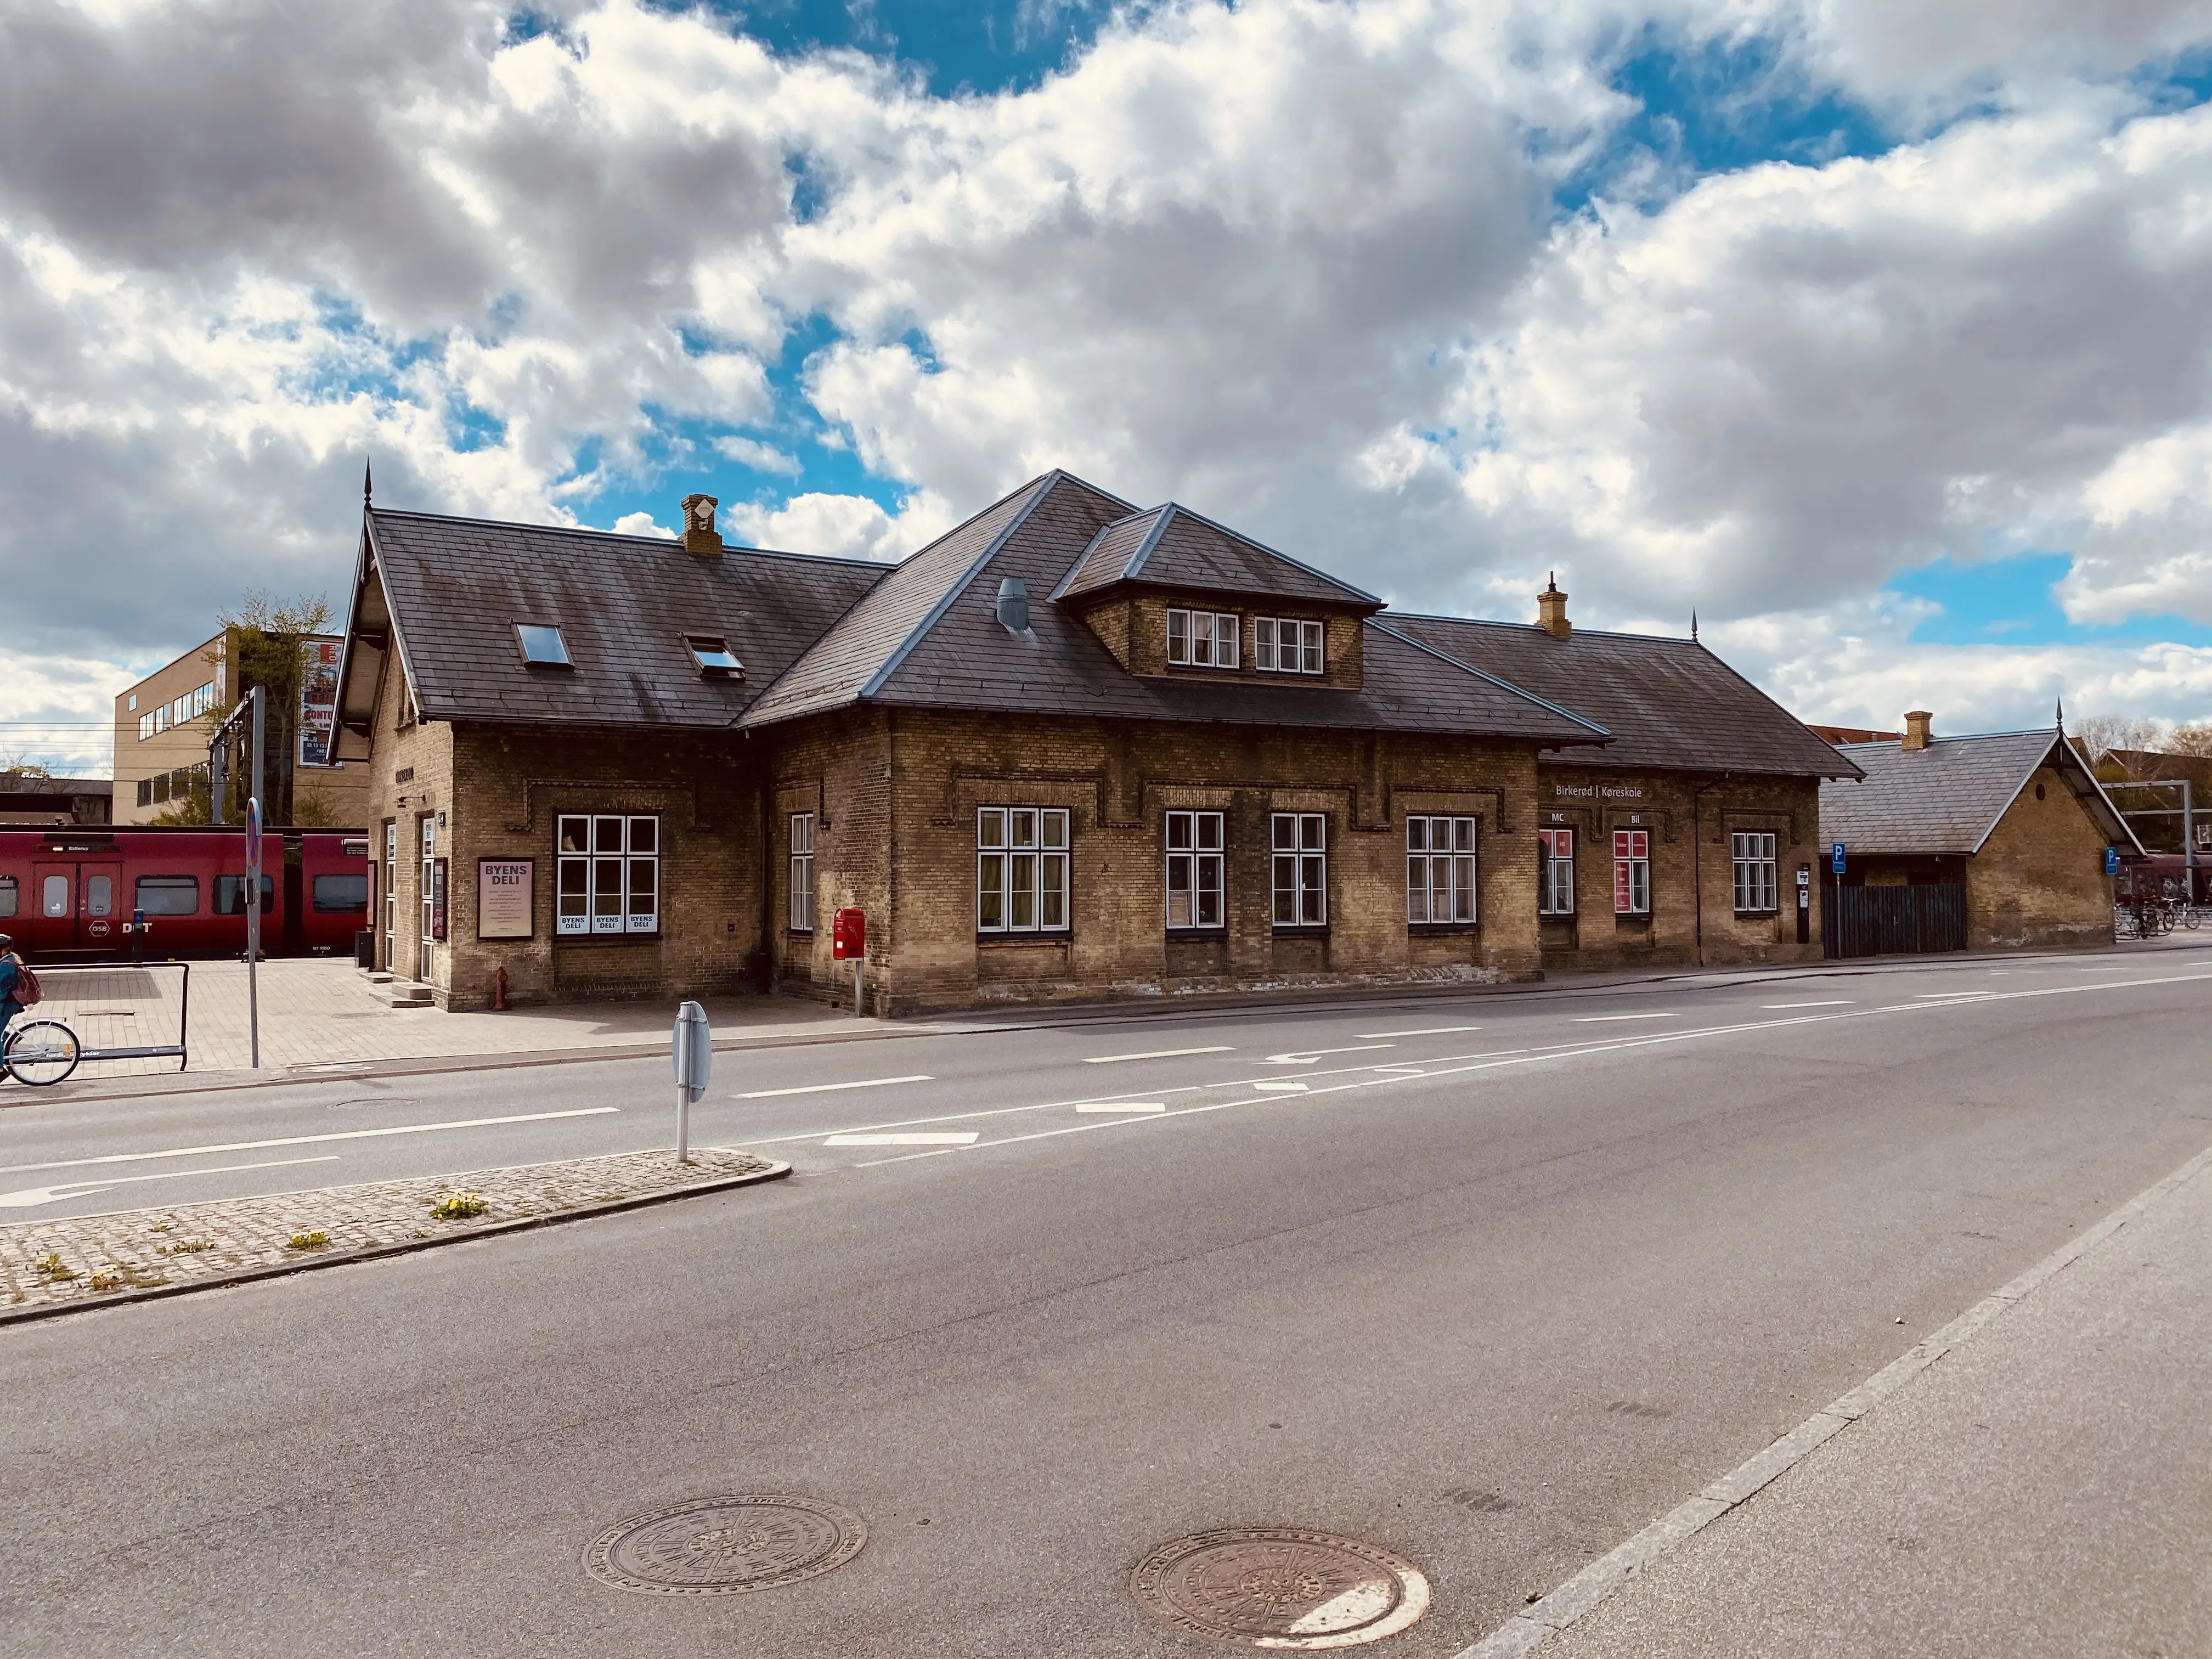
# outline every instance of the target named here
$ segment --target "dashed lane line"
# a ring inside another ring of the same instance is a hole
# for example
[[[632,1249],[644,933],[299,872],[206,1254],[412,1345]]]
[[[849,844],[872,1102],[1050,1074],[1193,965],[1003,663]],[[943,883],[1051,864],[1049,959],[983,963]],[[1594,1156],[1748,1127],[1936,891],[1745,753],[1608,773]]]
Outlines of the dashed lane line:
[[[1576,1023],[1608,1023],[1678,1018],[1681,1017],[1683,1011],[1670,1011],[1620,1014],[1603,1016],[1577,1017]]]
[[[980,1131],[956,1132],[831,1134],[823,1139],[823,1146],[836,1147],[866,1147],[895,1146],[962,1146],[972,1145],[980,1139]]]
[[[1373,1033],[1357,1034],[1362,1041],[1375,1039],[1399,1038],[1470,1032],[1483,1029],[1479,1025],[1469,1024]]]
[[[796,1086],[743,1092],[732,1096],[737,1099],[759,1099],[810,1094],[842,1091],[851,1090],[933,1081],[933,1076],[917,1074],[906,1076]]]
[[[1764,1010],[1772,1011],[1822,1007],[1850,1006],[1855,1000],[1828,1000],[1762,1005]]]
[[[338,1161],[337,1153],[305,1158],[258,1162],[246,1164],[202,1169],[167,1170],[146,1175],[108,1176],[0,1194],[0,1208],[25,1208],[102,1194],[114,1186],[155,1181],[180,1180],[198,1176]]]
[[[331,1143],[369,1139],[436,1133],[614,1114],[623,1109],[611,1105],[548,1112],[360,1130],[210,1145],[0,1167],[0,1174],[21,1173],[287,1146]]]
[[[1165,1103],[1138,1102],[1105,1103],[1079,1103],[1073,1108],[1078,1115],[1133,1115],[1164,1113],[1169,1109]]]
[[[1087,1057],[1081,1063],[1093,1065],[1235,1052],[1234,1045],[1208,1045],[1167,1050],[1150,1051]]]

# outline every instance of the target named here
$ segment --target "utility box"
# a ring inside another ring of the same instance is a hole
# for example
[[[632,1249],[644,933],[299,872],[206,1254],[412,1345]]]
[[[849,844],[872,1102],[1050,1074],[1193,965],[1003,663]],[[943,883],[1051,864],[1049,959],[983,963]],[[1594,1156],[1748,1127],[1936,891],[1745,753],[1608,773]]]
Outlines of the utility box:
[[[866,926],[865,911],[856,908],[845,908],[835,911],[832,931],[833,960],[840,961],[861,959],[866,956]]]

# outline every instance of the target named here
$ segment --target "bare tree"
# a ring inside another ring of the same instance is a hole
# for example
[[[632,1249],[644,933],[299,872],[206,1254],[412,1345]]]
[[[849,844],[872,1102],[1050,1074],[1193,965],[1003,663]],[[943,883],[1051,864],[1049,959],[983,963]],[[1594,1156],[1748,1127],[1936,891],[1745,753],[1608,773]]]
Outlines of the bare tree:
[[[2074,741],[2094,764],[2101,762],[2114,750],[2152,750],[2162,746],[2166,729],[2160,721],[2148,717],[2102,714],[2079,718],[2071,722]]]

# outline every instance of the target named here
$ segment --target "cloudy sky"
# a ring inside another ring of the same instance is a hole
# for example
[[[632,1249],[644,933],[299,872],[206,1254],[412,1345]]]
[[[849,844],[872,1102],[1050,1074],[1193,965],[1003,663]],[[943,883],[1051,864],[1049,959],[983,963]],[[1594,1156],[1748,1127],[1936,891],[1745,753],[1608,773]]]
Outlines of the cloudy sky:
[[[1522,618],[1553,569],[1584,624],[1683,632],[1694,607],[1708,641],[1807,719],[1886,725],[1923,705],[1951,732],[2042,723],[2052,706],[2201,720],[2212,704],[2212,0],[1191,0],[1115,9],[1079,0],[805,0],[681,10],[618,0],[519,9],[469,0],[0,0],[0,747],[99,771],[112,692],[210,632],[249,587],[345,598],[367,456],[383,504],[630,529],[672,526],[690,490],[720,495],[726,531],[767,546],[896,559],[1028,476],[1061,465],[1140,503],[1174,497],[1414,608]]]

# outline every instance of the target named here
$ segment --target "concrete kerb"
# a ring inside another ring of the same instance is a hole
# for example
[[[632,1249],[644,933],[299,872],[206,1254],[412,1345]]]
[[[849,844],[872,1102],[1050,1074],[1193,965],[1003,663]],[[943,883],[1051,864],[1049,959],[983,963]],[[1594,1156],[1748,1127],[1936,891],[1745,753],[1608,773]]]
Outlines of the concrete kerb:
[[[252,1267],[181,1285],[151,1285],[82,1301],[0,1310],[0,1327],[70,1316],[143,1302],[229,1289],[249,1283],[386,1259],[442,1247],[617,1213],[787,1177],[793,1169],[788,1162],[771,1160],[769,1169],[709,1179],[656,1192],[446,1232],[428,1237],[325,1255],[305,1255],[295,1261]]]
[[[955,1020],[941,1012],[906,1019],[867,1019],[861,1029],[719,1038],[713,1046],[717,1054],[920,1037],[1204,1019],[1225,1012],[1306,1012],[1318,1007],[1426,1003],[1469,997],[1570,998],[1646,985],[1702,985],[1716,989],[1806,978],[1873,976],[1954,965],[2073,959],[2114,951],[2098,945],[2071,951],[1960,953],[1786,964],[1769,969],[1683,969],[1643,974],[1585,974],[1562,980],[1314,988],[1310,991],[1202,994],[1171,1001],[1123,999],[968,1012]],[[289,1085],[295,1084],[650,1058],[668,1053],[665,1041],[562,1048],[333,1062],[327,1068],[288,1068],[281,1073],[179,1073],[94,1081],[111,1086],[50,1097],[58,1103]],[[2164,944],[2136,947],[2141,953],[2162,953],[2198,947]],[[0,1097],[0,1108],[35,1103],[31,1091],[22,1098]]]
[[[1525,1608],[1453,1659],[1519,1659],[1579,1620],[1682,1542],[1740,1505],[1847,1430],[2073,1263],[2094,1251],[2183,1185],[2212,1168],[2212,1148],[2208,1148],[1966,1310],[1858,1385]]]

